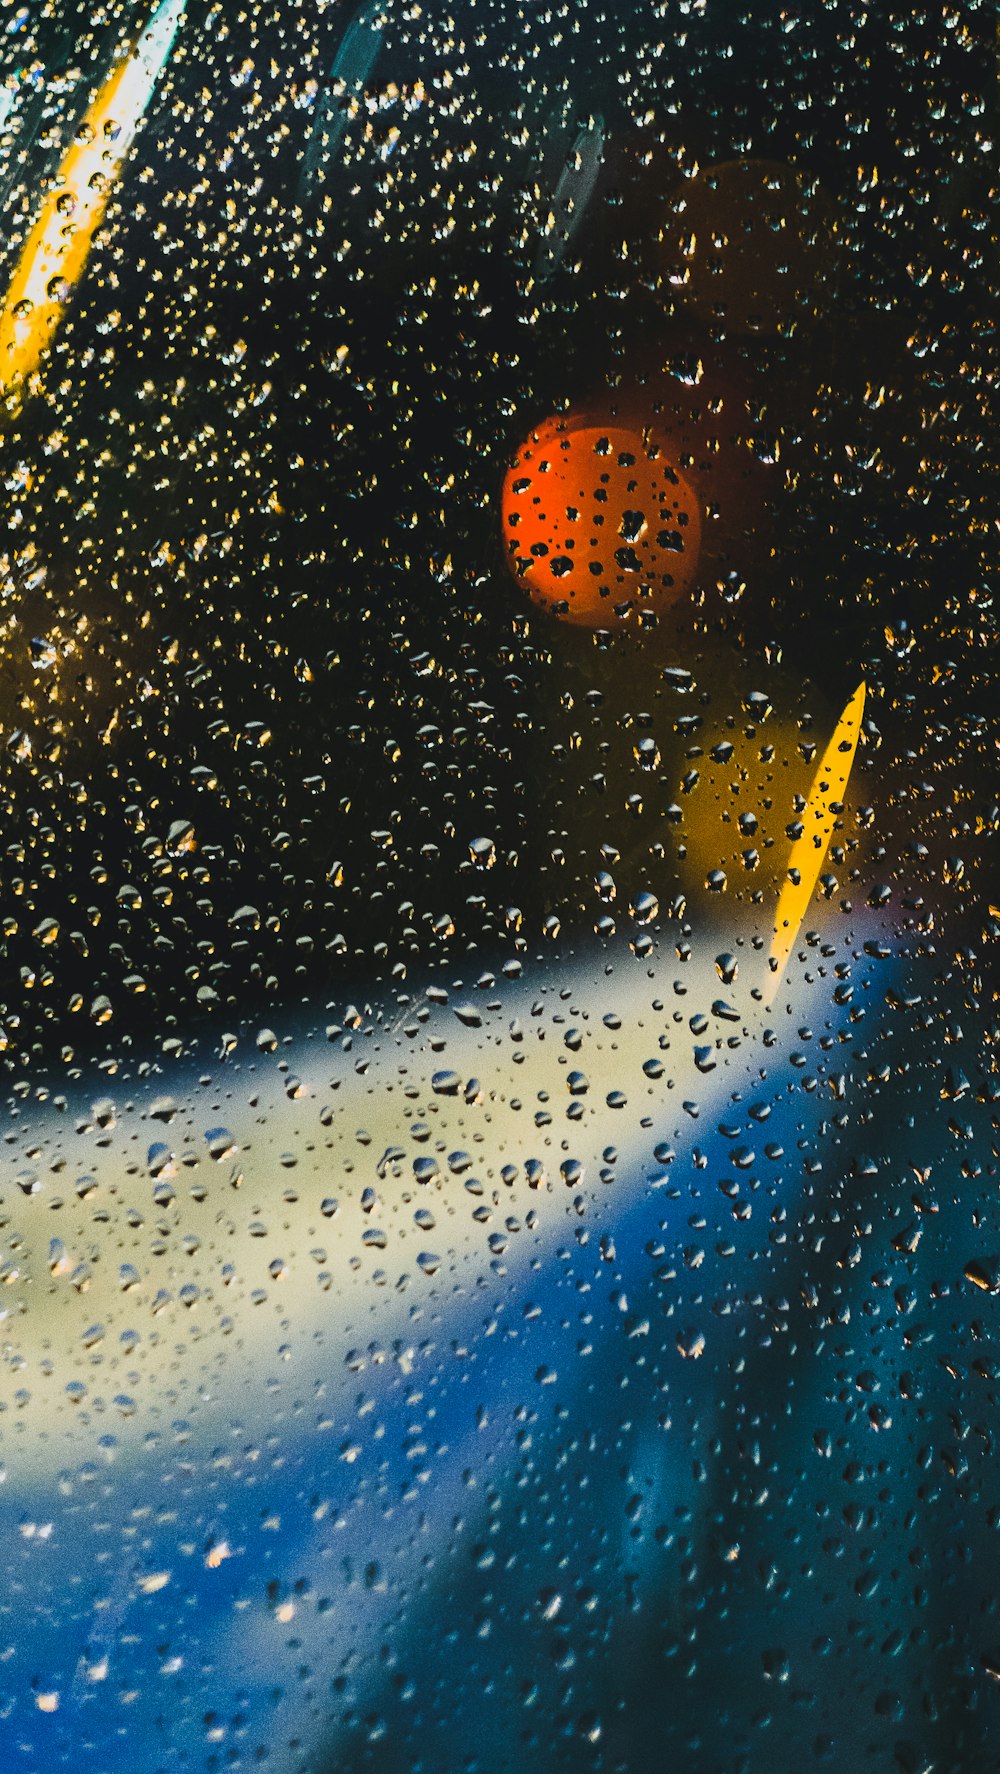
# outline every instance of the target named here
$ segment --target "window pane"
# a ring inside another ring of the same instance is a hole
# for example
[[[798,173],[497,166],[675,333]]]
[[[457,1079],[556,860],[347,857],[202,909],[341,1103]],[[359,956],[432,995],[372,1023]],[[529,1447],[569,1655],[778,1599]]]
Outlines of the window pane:
[[[1000,1648],[994,1589],[997,1222],[995,541],[996,22],[992,7],[908,4],[410,0],[30,4],[0,13],[0,477],[1,1054],[6,1090],[0,1496],[10,1575],[1,1601],[0,1768],[502,1771],[881,1769],[940,1774],[995,1766]]]

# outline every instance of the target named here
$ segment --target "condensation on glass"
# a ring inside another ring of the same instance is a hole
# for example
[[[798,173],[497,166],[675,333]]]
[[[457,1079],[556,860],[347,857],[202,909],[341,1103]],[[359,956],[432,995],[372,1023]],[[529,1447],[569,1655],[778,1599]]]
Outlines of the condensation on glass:
[[[997,1102],[996,296],[998,45],[992,6],[915,0],[366,1],[6,0],[0,11],[0,807],[0,1041],[6,1109],[0,1195],[0,1494],[7,1571],[0,1602],[0,1767],[402,1774],[645,1774],[676,1765],[698,1774],[987,1774],[1000,1754]]]

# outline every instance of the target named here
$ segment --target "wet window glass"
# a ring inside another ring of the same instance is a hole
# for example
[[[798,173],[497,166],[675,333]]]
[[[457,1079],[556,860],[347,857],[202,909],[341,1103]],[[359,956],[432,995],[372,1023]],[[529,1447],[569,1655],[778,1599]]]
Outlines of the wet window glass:
[[[997,936],[997,22],[984,0],[152,0],[4,0],[0,10],[0,1065],[2,1069],[0,1767],[6,1772],[272,1768],[280,1774],[646,1774],[670,1766],[705,1774],[987,1774],[1000,1754]]]

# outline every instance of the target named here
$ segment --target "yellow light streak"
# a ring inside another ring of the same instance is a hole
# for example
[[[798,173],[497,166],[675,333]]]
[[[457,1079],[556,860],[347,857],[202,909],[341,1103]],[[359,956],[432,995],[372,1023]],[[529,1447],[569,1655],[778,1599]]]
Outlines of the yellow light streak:
[[[779,896],[770,955],[770,967],[775,974],[772,996],[777,992],[818,880],[846,791],[857,749],[866,696],[866,683],[862,681],[846,704],[810,786],[802,833],[794,842],[788,868],[788,877]]]
[[[185,0],[162,0],[130,54],[114,68],[82,120],[21,252],[0,315],[0,394],[20,393],[38,368],[58,326],[67,301],[80,278],[112,190],[169,53],[184,10]]]

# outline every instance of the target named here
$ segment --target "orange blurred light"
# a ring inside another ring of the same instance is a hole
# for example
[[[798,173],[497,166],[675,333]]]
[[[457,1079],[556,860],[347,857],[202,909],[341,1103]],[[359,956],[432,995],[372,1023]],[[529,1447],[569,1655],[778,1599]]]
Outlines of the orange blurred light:
[[[551,419],[531,433],[506,474],[502,496],[502,521],[508,566],[539,606],[577,625],[612,628],[641,611],[658,612],[674,604],[689,592],[697,572],[701,538],[701,516],[697,499],[663,442],[649,433],[618,423],[602,424],[598,414]]]

